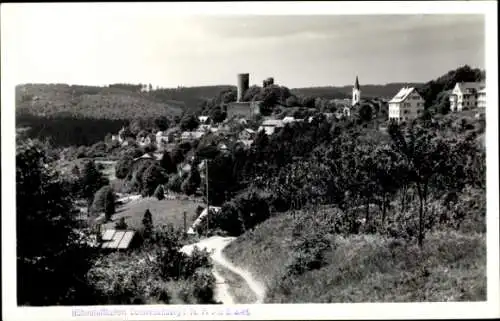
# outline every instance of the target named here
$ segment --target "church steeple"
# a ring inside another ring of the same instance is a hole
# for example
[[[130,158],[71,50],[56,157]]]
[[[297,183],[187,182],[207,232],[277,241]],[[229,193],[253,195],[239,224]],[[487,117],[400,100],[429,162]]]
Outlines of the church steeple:
[[[361,94],[358,77],[357,75],[356,78],[354,86],[352,90],[352,106],[356,105],[360,103],[360,94]]]

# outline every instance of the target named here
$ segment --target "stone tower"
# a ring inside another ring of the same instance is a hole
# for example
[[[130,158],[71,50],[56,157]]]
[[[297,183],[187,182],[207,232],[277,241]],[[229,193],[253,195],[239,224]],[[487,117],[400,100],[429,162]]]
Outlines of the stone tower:
[[[355,84],[352,90],[352,106],[353,106],[360,103],[360,95],[361,93],[358,78],[358,76],[356,76],[356,79]]]

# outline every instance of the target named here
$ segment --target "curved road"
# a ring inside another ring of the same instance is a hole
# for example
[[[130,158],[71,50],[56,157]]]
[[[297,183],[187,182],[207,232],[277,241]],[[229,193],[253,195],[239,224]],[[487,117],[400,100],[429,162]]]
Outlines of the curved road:
[[[237,274],[243,278],[250,288],[256,295],[257,299],[254,303],[257,304],[263,303],[265,295],[265,288],[260,283],[255,280],[249,272],[241,269],[232,264],[229,260],[226,259],[222,252],[225,247],[235,239],[234,237],[226,237],[215,236],[201,240],[196,243],[184,246],[181,251],[189,255],[191,253],[195,246],[201,249],[205,249],[211,253],[211,257],[215,262]],[[214,276],[217,281],[216,296],[216,300],[223,302],[223,304],[234,304],[234,301],[228,290],[229,289],[223,278],[218,273],[214,272]]]

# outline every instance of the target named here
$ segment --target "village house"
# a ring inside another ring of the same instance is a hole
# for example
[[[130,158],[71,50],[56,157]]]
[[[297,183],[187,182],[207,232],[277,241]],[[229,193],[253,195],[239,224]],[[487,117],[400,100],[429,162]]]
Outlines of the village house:
[[[478,106],[479,91],[485,87],[484,83],[476,82],[458,82],[455,86],[451,93],[449,98],[451,111],[461,111],[465,108],[467,109],[479,107]]]
[[[281,128],[285,126],[283,120],[267,119],[269,120],[265,120],[259,128],[258,130],[259,132],[263,130],[266,134],[267,135],[272,135],[275,131],[277,128]]]
[[[138,145],[142,147],[150,145],[153,141],[150,136],[151,135],[147,135],[143,137],[141,137],[137,139]]]
[[[221,207],[212,206],[208,206],[209,210],[208,212],[206,207],[197,218],[192,225],[192,227],[188,229],[187,234],[191,235],[195,234],[196,229],[201,223],[204,217],[206,217],[210,210],[210,214],[217,214],[220,212],[221,208]]]
[[[414,87],[403,87],[389,102],[389,121],[395,121],[400,122],[409,120],[414,119],[418,117],[423,113],[424,109],[424,100]]]
[[[477,92],[477,108],[485,109],[486,107],[486,88],[483,88]]]
[[[162,159],[163,155],[162,153],[146,153],[141,156],[134,159],[133,160],[134,163],[143,160],[148,160],[159,161]]]
[[[201,125],[202,124],[209,124],[210,122],[210,117],[208,116],[199,116],[198,119]]]
[[[240,141],[241,140],[251,140],[255,138],[256,133],[253,129],[249,128],[246,128],[240,132],[238,137]]]
[[[124,251],[132,248],[137,246],[139,242],[136,236],[137,233],[133,230],[125,230],[107,229],[100,231],[100,227],[99,225],[97,234],[94,234],[92,238],[92,247],[99,248],[110,251]]]
[[[191,131],[185,131],[187,132],[182,132],[180,139],[180,140],[182,143],[187,142],[191,142],[199,139],[205,135],[205,132],[198,131],[194,131],[190,132]]]
[[[237,143],[241,144],[243,148],[247,149],[251,147],[254,141],[254,140],[239,139],[238,141],[237,139]]]

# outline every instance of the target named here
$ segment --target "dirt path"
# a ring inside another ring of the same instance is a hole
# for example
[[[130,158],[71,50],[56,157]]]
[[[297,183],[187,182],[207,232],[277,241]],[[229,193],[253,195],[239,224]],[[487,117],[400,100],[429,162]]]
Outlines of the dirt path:
[[[225,258],[222,252],[227,245],[235,239],[234,237],[227,237],[213,236],[196,243],[185,246],[180,250],[189,255],[196,245],[200,249],[205,249],[211,253],[211,258],[217,263],[243,278],[248,285],[250,289],[254,292],[257,299],[254,303],[257,304],[263,303],[265,292],[264,287],[252,277],[250,273],[237,267]],[[216,300],[223,302],[223,304],[233,304],[234,300],[228,291],[229,286],[222,277],[222,276],[215,271],[214,275],[217,281],[216,296]]]

